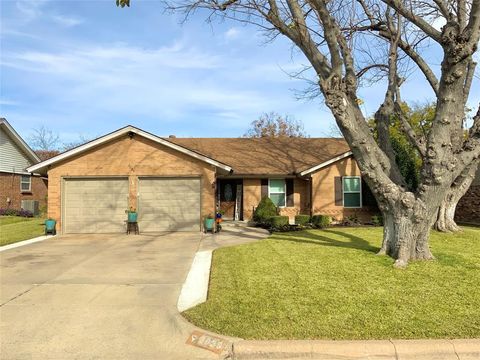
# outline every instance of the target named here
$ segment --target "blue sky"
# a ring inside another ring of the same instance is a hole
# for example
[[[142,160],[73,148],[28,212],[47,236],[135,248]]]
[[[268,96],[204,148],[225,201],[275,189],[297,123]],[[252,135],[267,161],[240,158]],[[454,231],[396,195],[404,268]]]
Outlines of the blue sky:
[[[306,86],[303,81],[291,78],[288,74],[299,70],[306,61],[300,54],[291,52],[290,42],[281,38],[270,44],[255,28],[228,21],[205,24],[206,14],[198,13],[182,26],[179,22],[181,17],[163,13],[160,2],[134,0],[130,9],[116,8],[114,0],[90,1],[1,1],[1,90],[0,115],[7,118],[22,136],[27,138],[33,129],[43,125],[59,133],[64,142],[75,141],[81,136],[92,137],[112,131],[129,123],[162,136],[173,134],[178,136],[233,137],[242,135],[250,123],[262,113],[272,111],[293,116],[304,123],[306,132],[313,136],[324,136],[333,124],[332,116],[321,100],[313,101],[296,100],[294,90],[301,90]],[[403,89],[404,100],[423,102],[432,98],[432,93],[420,74],[413,74]],[[362,89],[360,96],[365,101],[364,110],[369,115],[375,110],[383,95],[383,84]],[[476,80],[470,103],[476,104],[480,98],[479,85]],[[428,59],[437,65],[441,61],[432,50]]]

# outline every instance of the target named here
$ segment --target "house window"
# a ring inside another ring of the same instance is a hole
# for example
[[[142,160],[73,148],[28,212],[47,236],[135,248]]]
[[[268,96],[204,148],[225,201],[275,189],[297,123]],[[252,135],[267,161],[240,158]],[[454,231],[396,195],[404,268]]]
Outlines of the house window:
[[[31,190],[31,176],[29,175],[22,175],[21,178],[20,189],[21,187],[21,192],[30,192]]]
[[[361,176],[347,176],[343,178],[343,206],[347,208],[359,208],[362,206],[361,189]]]
[[[269,179],[269,197],[272,201],[277,207],[285,207],[286,205],[286,184],[285,179]]]

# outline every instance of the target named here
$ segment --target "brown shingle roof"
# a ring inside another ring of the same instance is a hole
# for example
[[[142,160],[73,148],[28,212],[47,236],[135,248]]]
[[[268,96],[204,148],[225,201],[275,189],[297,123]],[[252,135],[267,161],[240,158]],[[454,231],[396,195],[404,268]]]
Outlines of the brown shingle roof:
[[[281,138],[165,138],[167,140],[195,151],[231,166],[236,174],[242,175],[275,174],[295,174],[329,160],[350,150],[347,144],[343,139],[331,138],[293,138],[283,137]]]

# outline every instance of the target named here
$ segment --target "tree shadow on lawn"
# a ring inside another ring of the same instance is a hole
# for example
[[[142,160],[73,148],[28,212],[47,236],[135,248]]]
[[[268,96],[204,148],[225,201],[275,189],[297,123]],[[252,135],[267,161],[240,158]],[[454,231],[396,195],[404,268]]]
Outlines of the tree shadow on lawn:
[[[369,242],[362,238],[351,234],[333,230],[322,230],[323,233],[328,233],[334,235],[340,236],[344,238],[349,241],[337,240],[333,238],[310,232],[302,232],[301,235],[297,233],[295,234],[289,235],[282,237],[282,240],[303,243],[315,244],[323,246],[339,247],[362,250],[369,252],[376,253],[381,249],[378,247],[372,246]]]

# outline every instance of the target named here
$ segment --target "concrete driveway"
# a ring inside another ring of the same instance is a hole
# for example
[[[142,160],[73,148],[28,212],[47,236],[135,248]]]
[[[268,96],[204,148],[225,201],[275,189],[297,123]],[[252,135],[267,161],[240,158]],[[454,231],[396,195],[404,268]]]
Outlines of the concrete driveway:
[[[176,308],[178,296],[202,237],[199,233],[167,233],[152,235],[66,235],[0,253],[1,276],[1,308],[0,353],[2,359],[201,359],[218,358],[214,353],[185,344],[186,339],[194,327],[181,317]]]

